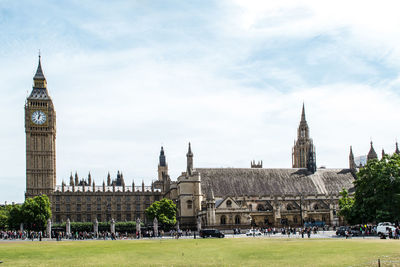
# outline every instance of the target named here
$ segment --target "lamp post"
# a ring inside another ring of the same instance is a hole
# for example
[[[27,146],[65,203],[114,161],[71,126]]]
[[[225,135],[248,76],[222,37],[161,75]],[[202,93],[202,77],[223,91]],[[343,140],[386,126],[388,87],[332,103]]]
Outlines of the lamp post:
[[[300,211],[301,223],[301,227],[305,226],[304,225],[303,218],[302,206],[303,194],[300,194]]]

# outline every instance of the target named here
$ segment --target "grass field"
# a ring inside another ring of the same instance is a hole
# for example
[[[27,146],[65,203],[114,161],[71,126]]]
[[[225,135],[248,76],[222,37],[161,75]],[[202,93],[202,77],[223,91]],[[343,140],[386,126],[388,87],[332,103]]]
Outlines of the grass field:
[[[94,241],[30,242],[0,242],[0,258],[3,262],[0,266],[137,266],[145,265],[160,266],[295,266],[377,266],[377,259],[381,258],[381,266],[400,266],[400,241],[396,240],[328,239],[279,239],[257,238],[226,238],[224,239],[209,239],[149,240]]]

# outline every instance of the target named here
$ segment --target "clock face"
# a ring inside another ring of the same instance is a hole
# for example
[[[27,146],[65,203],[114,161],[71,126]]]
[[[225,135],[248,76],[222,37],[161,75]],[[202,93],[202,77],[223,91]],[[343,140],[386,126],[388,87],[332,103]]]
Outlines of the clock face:
[[[32,113],[31,119],[33,123],[40,125],[44,124],[46,121],[46,115],[43,111],[37,110]]]

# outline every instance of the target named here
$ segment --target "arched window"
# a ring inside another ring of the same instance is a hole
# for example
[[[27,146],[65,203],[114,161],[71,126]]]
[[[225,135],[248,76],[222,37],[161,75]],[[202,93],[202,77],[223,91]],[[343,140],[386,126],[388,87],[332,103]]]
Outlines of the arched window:
[[[221,216],[220,220],[220,224],[223,225],[227,224],[226,223],[226,216],[224,215],[222,216]]]
[[[248,208],[251,212],[252,210],[252,205],[250,204],[249,203]]]
[[[232,204],[232,201],[231,200],[227,200],[226,205],[228,208],[231,208]]]
[[[241,216],[237,215],[235,217],[235,224],[240,224],[240,217]]]
[[[286,208],[288,211],[292,210],[293,209],[291,204],[288,204]]]
[[[319,208],[318,204],[315,204],[314,206],[314,210],[318,210]]]
[[[265,210],[263,205],[262,204],[258,204],[257,207],[257,211],[264,211]]]
[[[189,200],[187,202],[187,209],[192,209],[192,202],[193,201]]]

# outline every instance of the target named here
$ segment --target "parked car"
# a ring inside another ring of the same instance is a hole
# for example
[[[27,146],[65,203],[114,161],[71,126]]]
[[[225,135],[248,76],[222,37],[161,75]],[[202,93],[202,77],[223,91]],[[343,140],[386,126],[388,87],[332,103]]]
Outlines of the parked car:
[[[336,235],[341,236],[345,236],[346,231],[348,231],[349,234],[350,232],[350,227],[346,226],[341,226],[337,229],[336,234]]]
[[[247,233],[246,231],[246,235],[249,236],[259,236],[263,234],[258,230],[254,229],[250,229]]]
[[[199,234],[201,238],[211,237],[224,238],[224,234],[218,230],[216,229],[202,229]]]
[[[361,236],[362,234],[358,227],[357,227],[342,226],[338,228],[336,232],[336,235],[341,236],[345,236],[347,231],[349,236]]]

